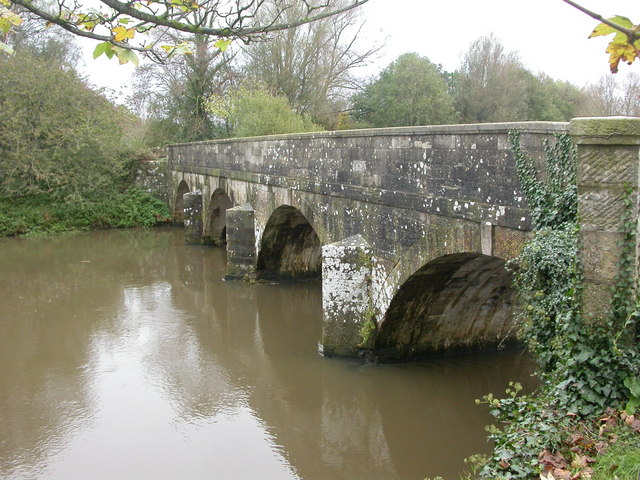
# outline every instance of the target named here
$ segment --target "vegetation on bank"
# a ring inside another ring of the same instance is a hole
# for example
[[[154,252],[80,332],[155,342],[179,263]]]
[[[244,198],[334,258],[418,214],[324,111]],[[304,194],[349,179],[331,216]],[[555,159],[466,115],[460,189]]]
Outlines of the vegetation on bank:
[[[488,395],[477,402],[487,404],[498,424],[486,428],[495,447],[489,456],[475,456],[469,459],[470,472],[468,479],[511,480],[515,479],[566,480],[590,479],[605,480],[637,480],[640,473],[640,316],[637,279],[634,269],[636,222],[629,190],[626,196],[626,211],[622,219],[624,239],[621,243],[620,272],[612,297],[610,313],[607,318],[587,318],[580,309],[583,280],[578,256],[578,234],[575,148],[567,135],[560,135],[553,146],[546,145],[546,171],[540,181],[533,163],[520,150],[518,133],[512,133],[512,146],[523,191],[531,208],[535,237],[525,247],[519,258],[510,265],[515,274],[515,283],[523,308],[518,319],[520,335],[536,358],[541,386],[531,395],[522,395],[520,384],[511,384],[504,399]]]
[[[30,197],[6,199],[0,199],[0,236],[51,234],[76,230],[136,227],[149,227],[170,221],[169,211],[166,204],[149,193],[133,187],[123,192],[113,192],[93,198],[67,202],[52,199],[45,195]]]
[[[92,228],[148,226],[169,220],[168,207],[152,195],[135,186],[135,173],[143,147],[136,130],[137,119],[122,107],[115,106],[99,93],[91,90],[65,61],[49,57],[46,45],[40,48],[19,50],[15,57],[0,56],[0,153],[0,236],[48,233]]]

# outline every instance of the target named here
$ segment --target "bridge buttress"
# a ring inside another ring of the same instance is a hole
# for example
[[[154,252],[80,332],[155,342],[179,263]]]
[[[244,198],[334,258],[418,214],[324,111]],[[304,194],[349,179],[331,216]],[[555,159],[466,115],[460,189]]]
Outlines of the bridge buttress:
[[[373,300],[374,290],[375,261],[370,247],[361,235],[355,235],[342,241],[322,246],[322,293],[323,315],[322,335],[318,350],[325,356],[342,356],[355,357],[359,352],[369,350],[373,344],[377,325],[377,315]]]
[[[255,212],[252,206],[248,203],[241,206],[231,208],[226,210],[227,272],[225,278],[230,279],[246,279],[251,280],[256,277],[257,256],[256,247],[255,224]]]
[[[580,229],[580,253],[585,281],[583,297],[583,311],[588,317],[605,318],[609,315],[612,289],[618,279],[621,242],[624,237],[622,220],[625,209],[625,187],[630,187],[634,218],[637,222],[639,209],[640,147],[640,118],[616,117],[584,118],[573,119],[570,124],[570,135],[577,146],[578,160],[578,186]],[[639,238],[636,227],[636,247],[632,265],[632,275],[638,276],[638,256]]]
[[[199,245],[203,243],[203,219],[202,215],[203,209],[203,193],[199,190],[183,194],[184,216],[185,244]]]

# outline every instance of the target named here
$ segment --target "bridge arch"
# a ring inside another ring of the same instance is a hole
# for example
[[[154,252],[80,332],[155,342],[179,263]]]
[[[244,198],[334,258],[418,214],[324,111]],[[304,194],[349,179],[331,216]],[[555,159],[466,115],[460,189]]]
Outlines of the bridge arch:
[[[504,259],[475,252],[462,252],[442,255],[426,263],[403,282],[393,297],[378,329],[374,346],[375,355],[382,360],[402,360],[437,355],[494,349],[502,342],[512,342],[512,309],[515,294],[512,284],[512,274],[506,269]]]
[[[207,211],[207,217],[205,227],[205,243],[216,245],[222,245],[226,244],[226,210],[233,207],[233,202],[225,190],[221,188],[217,188],[212,194],[209,203]]]
[[[183,195],[191,191],[191,190],[187,182],[184,179],[180,181],[176,190],[173,213],[173,222],[177,224],[184,224],[184,204]]]
[[[306,216],[298,208],[288,205],[281,205],[273,211],[268,220],[261,237],[257,263],[257,274],[259,278],[290,279],[311,278],[320,276],[322,261],[320,238]]]

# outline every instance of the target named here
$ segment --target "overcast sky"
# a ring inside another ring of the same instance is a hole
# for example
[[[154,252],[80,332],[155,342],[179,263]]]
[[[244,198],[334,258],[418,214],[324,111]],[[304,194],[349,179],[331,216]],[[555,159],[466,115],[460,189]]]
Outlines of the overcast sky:
[[[520,58],[526,67],[535,73],[543,72],[556,79],[566,80],[580,86],[595,82],[603,75],[608,74],[608,55],[604,53],[608,41],[603,37],[592,39],[587,38],[598,22],[560,0],[371,0],[360,9],[367,24],[367,34],[373,39],[384,44],[380,57],[365,73],[374,74],[403,53],[413,51],[442,66],[445,70],[452,71],[459,67],[462,57],[472,42],[481,36],[493,33],[508,51],[519,51]],[[85,51],[86,72],[90,74],[91,81],[98,86],[116,87],[127,83],[132,70],[130,65],[119,66],[117,61],[103,59],[91,60],[91,52],[95,44],[91,44]],[[635,23],[640,23],[640,0],[577,0],[584,6],[608,18],[617,15],[627,16]],[[635,71],[640,74],[640,61],[631,66],[621,65],[621,72]]]

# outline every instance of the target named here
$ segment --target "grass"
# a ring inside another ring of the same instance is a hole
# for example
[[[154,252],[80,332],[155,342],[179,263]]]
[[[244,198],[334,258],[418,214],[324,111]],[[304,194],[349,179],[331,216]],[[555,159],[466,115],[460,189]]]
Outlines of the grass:
[[[604,454],[597,457],[592,476],[593,480],[640,480],[640,434],[623,427],[616,432],[618,439],[614,444],[610,445]]]

